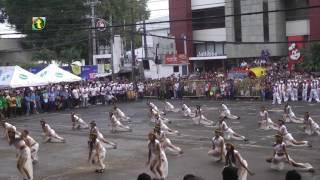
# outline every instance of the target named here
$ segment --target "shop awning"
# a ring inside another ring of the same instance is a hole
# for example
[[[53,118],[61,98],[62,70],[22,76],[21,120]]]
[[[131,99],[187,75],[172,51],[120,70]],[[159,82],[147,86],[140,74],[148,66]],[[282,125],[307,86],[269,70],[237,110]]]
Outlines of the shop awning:
[[[199,61],[214,60],[220,60],[227,59],[227,56],[211,56],[209,57],[190,57],[189,60],[192,61]]]

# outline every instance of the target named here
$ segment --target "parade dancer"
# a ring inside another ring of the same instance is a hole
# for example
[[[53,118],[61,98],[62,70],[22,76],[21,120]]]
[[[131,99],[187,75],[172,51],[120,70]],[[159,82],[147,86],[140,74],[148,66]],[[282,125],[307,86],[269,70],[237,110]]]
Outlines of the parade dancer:
[[[318,81],[314,80],[313,80],[311,84],[311,89],[309,97],[309,103],[311,103],[313,99],[318,103],[320,103],[320,102],[317,90],[318,86]]]
[[[200,105],[197,105],[196,108],[195,113],[195,117],[191,119],[193,120],[195,124],[199,125],[201,124],[205,126],[210,126],[210,128],[213,124],[213,121],[209,120],[203,115],[202,110]]]
[[[269,116],[268,112],[264,106],[262,106],[259,114],[260,117],[260,121],[258,122],[260,130],[261,129],[267,130],[271,129],[278,130],[278,128],[277,124],[273,122]]]
[[[288,132],[286,125],[285,127],[285,122],[282,120],[277,121],[279,122],[279,130],[278,134],[282,136],[283,138],[284,143],[288,146],[295,146],[300,147],[307,146],[312,147],[312,145],[307,141],[298,141],[293,138],[292,134]]]
[[[224,135],[224,138],[227,140],[233,139],[235,140],[248,141],[245,136],[243,136],[234,132],[231,128],[228,127],[225,121],[226,117],[222,116],[221,115],[220,120],[218,125],[220,132],[221,130]]]
[[[155,118],[155,127],[158,126],[160,126],[161,130],[162,130],[167,134],[174,135],[178,135],[180,134],[179,131],[171,129],[166,125],[162,118],[158,115],[156,115]]]
[[[236,119],[240,119],[240,117],[238,116],[232,115],[230,109],[224,104],[220,105],[222,106],[222,110],[221,111],[220,116],[224,116],[229,119],[236,120]]]
[[[127,116],[121,109],[116,106],[114,106],[113,110],[113,114],[117,117],[122,121],[128,122],[129,120],[130,122],[130,117]]]
[[[90,134],[89,153],[88,162],[92,165],[96,166],[96,168],[95,172],[98,173],[103,173],[105,169],[105,166],[104,161],[106,157],[106,149],[102,143],[98,138],[98,135],[94,133],[93,133],[91,134]]]
[[[148,160],[146,164],[148,165],[151,171],[154,175],[155,176],[154,180],[163,180],[167,177],[168,173],[168,163],[165,152],[161,146],[160,142],[156,139],[156,137],[154,133],[149,133],[148,156]]]
[[[169,119],[164,117],[155,110],[153,109],[151,109],[150,112],[151,112],[151,116],[150,120],[151,122],[155,122],[158,120],[156,119],[160,119],[162,122],[166,123],[169,123],[170,125],[171,121]]]
[[[164,107],[165,111],[170,112],[179,112],[179,109],[174,107],[175,106],[171,104],[171,103],[167,101],[166,100],[165,105]]]
[[[112,112],[110,112],[109,115],[111,122],[112,127],[112,131],[113,133],[118,132],[130,132],[133,130],[128,126],[126,126],[122,124]]]
[[[303,101],[307,101],[308,99],[308,91],[309,85],[307,81],[308,80],[305,80],[302,85],[302,99]]]
[[[273,86],[273,101],[272,103],[273,105],[277,103],[278,104],[280,105],[281,103],[280,89],[280,85],[277,83],[276,82]]]
[[[182,154],[183,152],[181,148],[172,144],[171,140],[167,137],[165,132],[161,130],[161,126],[160,125],[156,125],[154,129],[154,133],[156,137],[159,141],[161,145],[164,150],[164,151],[168,150],[174,153],[175,154]]]
[[[1,121],[2,127],[4,128],[3,137],[7,139],[8,143],[10,140],[8,134],[9,131],[11,131],[15,132],[15,136],[16,134],[17,138],[20,137],[21,133],[18,131],[17,131],[16,127],[9,123],[5,121]]]
[[[318,124],[311,118],[309,112],[306,112],[304,118],[304,130],[306,134],[311,135],[315,134],[320,135],[320,128]]]
[[[89,125],[81,118],[73,112],[71,114],[72,128],[73,130],[78,129],[89,129]]]
[[[9,131],[8,134],[10,140],[9,143],[10,145],[14,145],[16,149],[17,155],[17,168],[19,172],[23,177],[24,180],[33,180],[33,168],[31,154],[30,148],[27,146],[25,142],[21,137],[17,138],[16,135],[15,131]]]
[[[159,109],[156,105],[151,102],[147,102],[147,105],[154,110],[159,114],[161,115],[165,115],[165,113],[164,112],[159,110]]]
[[[289,122],[301,124],[303,123],[303,119],[301,118],[297,118],[292,110],[291,105],[290,107],[289,103],[286,103],[284,109],[284,113],[283,118],[286,123],[290,123]]]
[[[34,164],[38,162],[38,155],[39,147],[39,143],[34,140],[29,134],[29,131],[28,130],[24,130],[21,135],[21,138],[25,141],[26,145],[30,148],[32,161]]]
[[[230,143],[226,143],[226,148],[227,152],[226,157],[226,166],[232,166],[237,168],[238,169],[237,173],[238,175],[238,179],[236,180],[247,180],[247,175],[249,172],[249,175],[254,175],[254,173],[249,170],[247,161],[242,157],[240,153],[236,150],[235,149],[234,145],[233,145]]]
[[[283,141],[283,137],[280,135],[276,135],[275,138],[276,138],[276,142],[273,147],[274,151],[272,158],[268,158],[266,161],[270,163],[271,163],[271,168],[277,170],[283,170],[285,166],[285,163],[287,163],[291,165],[299,170],[311,172],[314,172],[314,170],[312,166],[308,163],[298,163],[293,160],[288,154],[286,149],[286,145]]]
[[[103,142],[105,145],[109,145],[114,149],[118,148],[116,147],[118,146],[114,143],[107,140],[100,131],[98,127],[97,128],[96,123],[95,121],[91,121],[90,124],[89,140],[88,144],[89,142],[89,146],[91,142],[91,134],[96,134],[99,141]]]
[[[185,104],[182,105],[182,110],[184,114],[185,118],[186,117],[188,116],[192,118],[195,117],[195,113],[193,113],[189,107]]]
[[[43,120],[40,121],[40,122],[43,132],[45,136],[45,142],[51,142],[64,143],[66,142],[64,138],[58,135],[49,125],[50,124],[48,124]]]
[[[212,139],[212,149],[208,151],[208,155],[213,157],[217,162],[221,162],[225,157],[226,153],[225,142],[223,136],[222,138],[222,133],[219,129],[215,130],[215,135]]]

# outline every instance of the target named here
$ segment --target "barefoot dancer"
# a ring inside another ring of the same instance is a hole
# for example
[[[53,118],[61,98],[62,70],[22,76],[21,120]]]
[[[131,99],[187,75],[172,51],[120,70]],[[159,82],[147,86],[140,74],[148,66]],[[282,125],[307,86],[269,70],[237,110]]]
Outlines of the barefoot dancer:
[[[288,101],[285,105],[284,109],[284,113],[283,118],[286,123],[291,123],[289,122],[301,124],[303,123],[303,118],[298,118],[296,117],[294,112],[293,112],[292,108],[289,104]]]
[[[20,137],[21,133],[18,131],[17,131],[16,127],[9,123],[5,121],[1,121],[2,126],[4,129],[3,137],[7,139],[8,143],[10,140],[8,134],[9,131],[11,131],[15,132],[16,136],[19,137]]]
[[[224,104],[220,105],[222,106],[221,114],[219,115],[224,116],[226,116],[226,118],[234,120],[239,119],[241,118],[238,116],[232,115],[230,109]]]
[[[286,149],[286,145],[283,141],[283,139],[281,135],[277,135],[275,136],[276,142],[273,147],[274,147],[274,150],[273,157],[267,159],[267,162],[271,163],[271,168],[274,169],[279,170],[283,170],[285,165],[285,163],[287,163],[292,166],[304,171],[314,172],[314,170],[312,166],[308,163],[298,163],[293,160],[288,154]]]
[[[112,131],[113,132],[130,132],[133,130],[128,126],[126,126],[122,124],[112,112],[110,112],[109,115],[111,121]]]
[[[320,135],[320,128],[318,124],[311,118],[309,112],[306,112],[304,118],[304,126],[305,124],[304,129],[306,134],[311,135],[315,134]]]
[[[45,136],[45,142],[52,142],[65,143],[65,139],[57,134],[49,125],[50,124],[48,124],[43,120],[40,121],[40,122],[43,132]]]
[[[293,146],[310,146],[311,148],[311,144],[307,141],[298,141],[293,138],[292,134],[288,132],[287,127],[286,128],[284,121],[282,120],[277,121],[279,122],[279,130],[278,134],[282,136],[283,138],[284,143],[288,146],[292,145]]]
[[[24,130],[21,135],[21,138],[25,141],[26,145],[30,148],[31,152],[31,156],[33,163],[37,163],[38,161],[38,155],[39,147],[39,143],[34,140],[29,134],[29,131],[28,130]]]
[[[240,140],[247,141],[247,139],[243,136],[234,132],[231,128],[228,127],[225,121],[226,117],[222,116],[224,117],[220,117],[220,120],[218,126],[219,126],[219,130],[224,134],[224,138],[227,140],[233,139],[236,140]]]
[[[175,106],[171,104],[171,103],[167,101],[166,100],[165,105],[164,107],[165,111],[170,112],[179,112],[179,109],[174,107]]]
[[[104,162],[106,155],[106,150],[101,141],[98,139],[97,134],[94,133],[90,134],[89,152],[88,162],[95,166],[96,166],[96,168],[95,172],[99,173],[103,173],[105,169],[105,165]]]
[[[238,168],[238,180],[247,180],[247,175],[249,172],[249,175],[253,175],[255,174],[248,169],[248,164],[246,160],[242,157],[240,153],[236,150],[235,149],[234,145],[227,143],[226,146],[227,153],[226,156],[226,166],[232,166]]]
[[[277,124],[273,122],[269,116],[268,112],[264,106],[262,106],[259,114],[260,118],[260,121],[258,122],[260,129],[268,130],[271,129],[278,130],[278,128]]]
[[[147,164],[157,180],[163,180],[167,177],[168,173],[168,163],[165,152],[164,151],[161,146],[160,142],[156,139],[156,137],[154,133],[149,133],[148,137],[149,137],[148,151],[149,151],[148,155],[148,159]]]
[[[89,129],[89,125],[81,118],[73,112],[71,114],[72,128],[73,130],[78,129]]]
[[[198,105],[196,106],[195,117],[191,119],[193,120],[195,124],[199,125],[201,124],[205,126],[211,126],[213,125],[213,121],[209,120],[203,115],[202,110],[200,106],[201,105]]]
[[[126,122],[130,121],[130,117],[127,116],[121,109],[116,106],[114,106],[113,111],[114,115],[121,121],[125,121]]]
[[[208,153],[209,156],[213,156],[216,161],[219,162],[220,162],[225,158],[226,152],[224,138],[220,135],[222,135],[222,132],[219,130],[215,130],[215,135],[212,139],[212,148]]]
[[[96,125],[95,121],[91,121],[93,122],[90,122],[90,126],[91,126],[89,134],[89,145],[91,142],[91,137],[90,139],[91,135],[90,137],[91,134],[96,134],[98,139],[99,140],[107,145],[109,145],[113,148],[116,149],[117,147],[117,145],[115,143],[111,142],[106,139],[105,138]]]
[[[9,143],[10,145],[14,145],[16,149],[17,153],[17,168],[20,173],[23,177],[24,180],[33,180],[33,167],[32,162],[30,149],[26,144],[25,142],[21,137],[17,138],[16,135],[15,131],[9,131],[8,134],[10,140]]]
[[[170,139],[167,137],[165,132],[160,129],[162,128],[158,125],[156,125],[154,129],[154,133],[157,138],[159,141],[161,145],[164,150],[164,151],[168,150],[176,154],[182,154],[183,152],[180,147],[173,145]]]

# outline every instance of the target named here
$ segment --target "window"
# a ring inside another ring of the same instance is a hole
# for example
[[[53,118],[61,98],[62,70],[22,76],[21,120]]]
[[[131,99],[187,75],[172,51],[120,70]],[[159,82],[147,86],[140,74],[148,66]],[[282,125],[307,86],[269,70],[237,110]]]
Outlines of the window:
[[[196,56],[199,57],[207,57],[220,56],[224,55],[224,45],[221,41],[221,43],[203,43],[195,44]]]
[[[301,10],[289,11],[285,11],[286,18],[286,22],[287,21],[304,20],[309,18],[309,13],[310,9],[299,9]],[[309,4],[308,0],[284,0],[285,5],[286,9],[290,9],[302,7],[308,7],[309,5]]]
[[[242,36],[241,19],[241,15],[240,17],[241,11],[241,4],[240,0],[233,0],[234,10],[234,14],[237,16],[234,16],[234,27],[235,41],[237,42],[241,42],[242,40]]]
[[[187,75],[188,73],[188,66],[187,65],[183,65],[182,68],[182,75]]]
[[[193,30],[214,29],[212,28],[224,28],[225,26],[225,18],[203,18],[206,17],[225,16],[225,7],[223,6],[224,7],[207,8],[209,9],[194,10],[192,13],[192,18],[193,18],[192,22]]]
[[[269,8],[268,7],[268,2],[269,1],[265,0],[263,2],[263,12],[264,10],[263,17],[263,21],[264,37],[264,41],[269,41],[269,15],[268,17],[269,13],[267,12]]]
[[[146,70],[150,70],[150,68],[149,61],[147,60],[143,60],[143,68]]]
[[[179,73],[179,66],[173,66],[173,72],[175,73]]]

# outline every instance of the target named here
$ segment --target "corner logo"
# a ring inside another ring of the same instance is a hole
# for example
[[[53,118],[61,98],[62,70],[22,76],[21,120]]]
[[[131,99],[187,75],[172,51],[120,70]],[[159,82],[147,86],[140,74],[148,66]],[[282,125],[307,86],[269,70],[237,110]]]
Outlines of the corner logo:
[[[62,78],[63,76],[63,74],[59,72],[55,73],[55,76],[59,78]]]
[[[24,74],[19,74],[19,78],[23,80],[27,80],[28,78],[28,76]]]
[[[46,17],[33,17],[32,20],[32,30],[35,31],[39,31],[43,30],[46,26]]]

